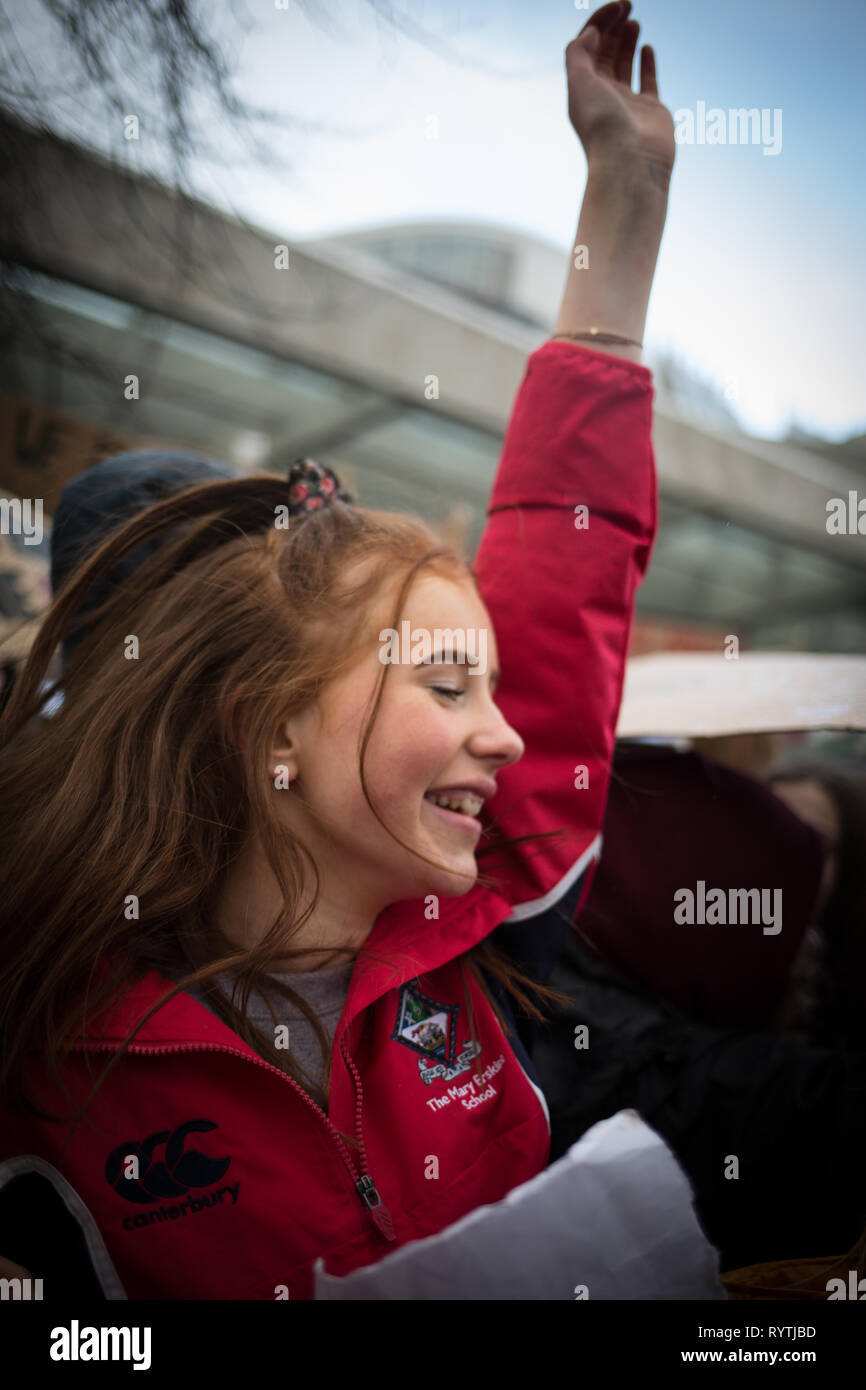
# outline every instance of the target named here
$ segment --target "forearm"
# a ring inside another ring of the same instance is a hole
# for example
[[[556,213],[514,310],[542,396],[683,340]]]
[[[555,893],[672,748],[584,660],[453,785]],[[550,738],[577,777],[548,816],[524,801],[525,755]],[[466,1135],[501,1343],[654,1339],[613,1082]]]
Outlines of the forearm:
[[[645,162],[617,162],[590,164],[567,280],[553,333],[585,333],[592,327],[642,342],[648,303],[667,210],[669,174]],[[637,362],[643,361],[640,348],[579,340],[583,345]]]

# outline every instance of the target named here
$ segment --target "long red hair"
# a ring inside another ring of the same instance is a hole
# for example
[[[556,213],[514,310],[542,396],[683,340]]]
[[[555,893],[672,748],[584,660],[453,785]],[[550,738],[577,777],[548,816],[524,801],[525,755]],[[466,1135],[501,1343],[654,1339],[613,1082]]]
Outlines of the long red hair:
[[[408,589],[421,569],[475,582],[468,562],[418,519],[332,502],[318,511],[287,519],[284,478],[261,476],[202,484],[153,505],[111,534],[71,578],[49,609],[0,721],[0,1093],[10,1102],[55,1119],[26,1089],[25,1059],[36,1048],[62,1090],[62,1054],[90,1018],[150,967],[182,979],[159,1003],[198,983],[230,1028],[324,1103],[328,1103],[330,1055],[327,1036],[306,1001],[270,978],[275,964],[300,953],[291,940],[316,906],[299,915],[306,851],[286,833],[257,770],[266,765],[269,738],[279,721],[308,706],[339,671],[349,669],[371,639],[366,618],[385,584],[398,588],[392,626],[396,626]],[[283,893],[283,908],[257,946],[241,951],[216,928],[212,908],[228,865],[254,829]],[[250,1024],[244,1011],[252,989],[290,1000],[316,1029],[325,1064],[324,1087],[313,1085],[292,1055]],[[124,556],[156,538],[159,546],[87,621],[91,626],[62,673],[63,705],[51,718],[39,720],[46,672],[57,644],[72,630],[85,595]],[[527,1014],[544,1017],[526,990],[563,1003],[566,996],[538,985],[484,941],[460,958],[495,1007],[480,970],[497,979]],[[362,788],[374,814],[364,775],[364,757],[389,669],[384,665],[359,755]],[[247,717],[243,750],[232,737],[232,713],[242,706]],[[236,1004],[214,985],[222,971],[236,978]],[[143,1017],[102,1073],[87,1103],[144,1021]],[[130,894],[139,900],[139,917],[130,919],[123,908]],[[486,850],[507,851],[517,842],[491,839]],[[138,644],[138,660],[124,657],[133,634]],[[111,977],[98,988],[94,978],[108,964]]]

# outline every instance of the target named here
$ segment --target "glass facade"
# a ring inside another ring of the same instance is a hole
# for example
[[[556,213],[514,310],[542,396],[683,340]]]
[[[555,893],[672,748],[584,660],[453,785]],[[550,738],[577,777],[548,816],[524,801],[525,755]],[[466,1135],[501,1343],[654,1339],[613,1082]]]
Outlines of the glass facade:
[[[448,419],[443,401],[435,414],[361,385],[57,280],[40,278],[33,284],[43,324],[63,350],[62,364],[48,370],[36,351],[18,353],[17,397],[134,441],[147,440],[232,460],[242,466],[284,469],[296,457],[310,454],[338,469],[367,505],[418,513],[435,524],[447,524],[472,554],[483,526],[485,506],[501,446],[500,436]],[[866,651],[866,572],[695,508],[662,491],[660,531],[649,575],[639,594],[638,616],[736,634],[750,647],[786,647],[820,651]],[[135,402],[125,401],[121,380],[128,371],[140,375],[140,397]]]

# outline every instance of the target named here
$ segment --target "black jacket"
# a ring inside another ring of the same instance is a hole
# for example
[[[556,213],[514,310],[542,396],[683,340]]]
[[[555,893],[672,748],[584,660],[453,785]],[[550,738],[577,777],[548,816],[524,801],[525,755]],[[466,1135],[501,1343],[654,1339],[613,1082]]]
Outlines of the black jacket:
[[[522,1019],[520,1029],[551,1109],[553,1163],[593,1124],[625,1107],[633,1107],[667,1141],[693,1183],[697,1210],[708,1237],[720,1249],[723,1270],[772,1259],[845,1253],[866,1225],[866,1176],[863,1159],[866,1136],[866,1053],[846,1054],[808,1048],[773,1036],[694,1023],[673,1005],[631,983],[606,966],[572,928],[548,983],[568,994],[573,1002],[544,1025]],[[587,1048],[575,1048],[576,1026],[588,1026]]]

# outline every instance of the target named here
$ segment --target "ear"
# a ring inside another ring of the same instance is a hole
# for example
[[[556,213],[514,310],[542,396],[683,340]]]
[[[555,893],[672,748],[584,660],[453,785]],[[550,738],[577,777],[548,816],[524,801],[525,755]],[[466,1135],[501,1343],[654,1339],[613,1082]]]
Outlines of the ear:
[[[296,732],[294,719],[284,719],[274,732],[269,749],[269,773],[273,774],[276,768],[286,768],[289,782],[294,782],[299,774],[297,730]]]
[[[268,748],[268,768],[278,764],[287,767],[292,781],[298,774],[297,752],[298,748],[298,737],[294,719],[285,718],[275,730]],[[249,702],[237,696],[228,706],[225,717],[226,736],[232,747],[245,754],[249,751],[251,740],[249,728],[251,712]]]

